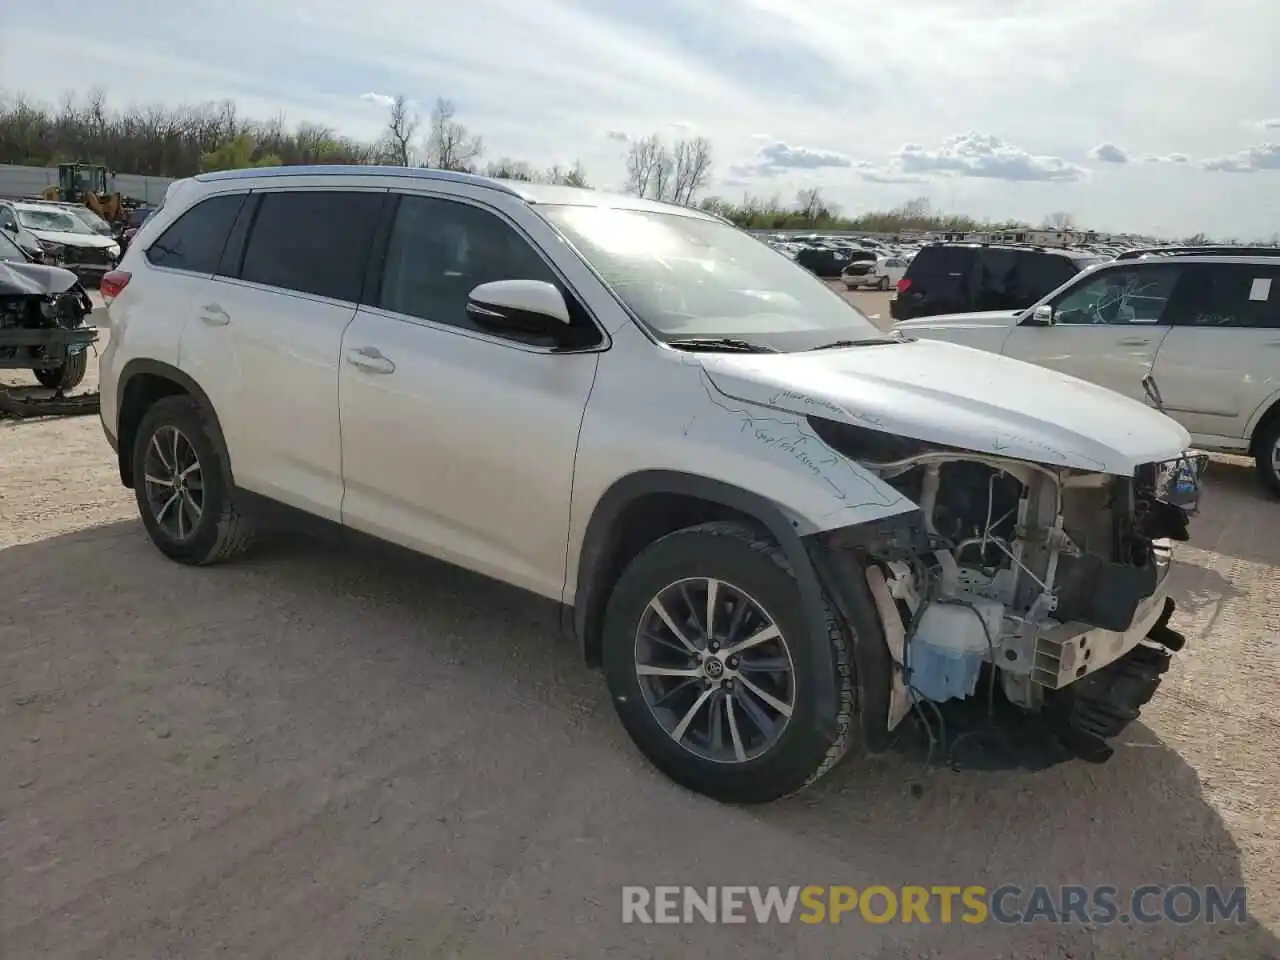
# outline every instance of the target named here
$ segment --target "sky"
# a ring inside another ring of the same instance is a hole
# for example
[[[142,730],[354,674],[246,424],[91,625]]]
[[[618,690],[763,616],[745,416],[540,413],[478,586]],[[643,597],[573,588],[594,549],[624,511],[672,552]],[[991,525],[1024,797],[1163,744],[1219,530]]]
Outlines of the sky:
[[[368,0],[231,0],[154,4],[146,0],[99,0],[88,17],[81,2],[48,0],[0,8],[0,90],[54,103],[65,93],[101,87],[114,105],[236,100],[243,115],[325,123],[350,136],[377,138],[390,96],[403,93],[427,112],[438,96],[454,101],[458,119],[484,138],[487,160],[509,157],[544,166],[581,161],[595,186],[621,188],[628,140],[656,133],[669,141],[700,134],[712,142],[716,166],[706,193],[740,201],[745,193],[791,202],[798,190],[817,186],[848,213],[889,208],[923,195],[937,209],[1037,223],[1053,211],[1069,211],[1080,224],[1102,230],[1260,239],[1280,232],[1280,59],[1271,54],[1280,21],[1277,0],[727,0]]]

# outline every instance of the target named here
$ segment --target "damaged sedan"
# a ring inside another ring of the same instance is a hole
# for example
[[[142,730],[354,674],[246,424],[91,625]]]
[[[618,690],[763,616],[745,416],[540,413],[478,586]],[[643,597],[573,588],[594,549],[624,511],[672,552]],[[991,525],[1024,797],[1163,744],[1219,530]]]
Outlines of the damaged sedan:
[[[75,275],[68,270],[31,262],[24,252],[0,231],[0,369],[31,370],[40,385],[55,391],[54,398],[15,397],[0,389],[0,411],[23,415],[48,408],[63,401],[62,394],[77,387],[86,375],[89,349],[98,337],[98,330],[86,322],[94,307],[90,297]]]
[[[886,333],[797,264],[724,221],[695,210],[601,192],[399,168],[289,168],[212,173],[175,184],[109,279],[111,339],[101,359],[102,423],[153,544],[177,563],[223,562],[251,547],[258,500],[274,500],[487,575],[554,601],[590,664],[601,666],[618,718],[643,754],[680,785],[727,802],[765,802],[803,789],[849,754],[889,749],[904,731],[976,711],[978,727],[1041,733],[1063,759],[1106,760],[1112,741],[1152,698],[1182,637],[1173,629],[1168,569],[1198,504],[1205,459],[1175,421],[1121,394],[1054,371],[969,348]],[[280,270],[279,248],[316,265],[304,274]]]

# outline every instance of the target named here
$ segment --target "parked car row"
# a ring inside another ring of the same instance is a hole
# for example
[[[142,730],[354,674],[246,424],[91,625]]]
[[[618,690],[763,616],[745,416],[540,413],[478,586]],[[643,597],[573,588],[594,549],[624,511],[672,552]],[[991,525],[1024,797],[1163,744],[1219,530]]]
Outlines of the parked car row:
[[[1065,278],[1019,310],[957,294],[948,302],[964,301],[969,312],[913,318],[903,307],[917,288],[913,282],[891,306],[898,331],[911,336],[942,340],[1018,359],[1095,383],[1161,410],[1187,429],[1198,448],[1253,456],[1262,484],[1280,496],[1280,250],[1183,247],[1136,251],[1121,258],[1061,274]],[[919,285],[930,291],[938,289],[921,279]],[[949,273],[947,281],[961,282]]]

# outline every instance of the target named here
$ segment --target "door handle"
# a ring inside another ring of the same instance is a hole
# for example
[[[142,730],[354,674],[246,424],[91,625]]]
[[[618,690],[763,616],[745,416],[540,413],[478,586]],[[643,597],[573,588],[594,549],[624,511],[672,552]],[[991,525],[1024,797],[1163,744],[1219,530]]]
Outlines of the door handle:
[[[229,324],[231,319],[230,316],[219,304],[213,303],[201,306],[200,318],[206,325],[213,326],[224,326]]]
[[[395,367],[394,362],[384,356],[374,347],[361,347],[363,348],[349,350],[346,355],[347,362],[356,367],[369,373],[384,374],[394,373]]]
[[[1150,343],[1150,337],[1128,337],[1126,338],[1122,338],[1117,341],[1119,345],[1130,345],[1132,346],[1145,345]]]

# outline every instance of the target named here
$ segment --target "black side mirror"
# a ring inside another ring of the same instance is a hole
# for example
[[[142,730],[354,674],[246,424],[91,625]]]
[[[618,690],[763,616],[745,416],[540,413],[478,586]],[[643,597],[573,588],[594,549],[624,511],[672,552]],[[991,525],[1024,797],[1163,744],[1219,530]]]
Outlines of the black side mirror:
[[[16,236],[18,232],[18,229],[16,223],[8,221],[0,222],[0,229],[11,235]]]

